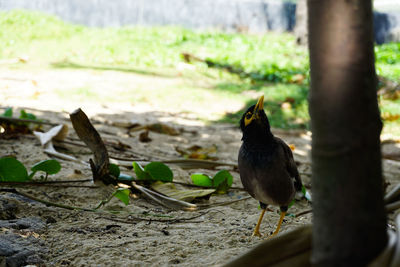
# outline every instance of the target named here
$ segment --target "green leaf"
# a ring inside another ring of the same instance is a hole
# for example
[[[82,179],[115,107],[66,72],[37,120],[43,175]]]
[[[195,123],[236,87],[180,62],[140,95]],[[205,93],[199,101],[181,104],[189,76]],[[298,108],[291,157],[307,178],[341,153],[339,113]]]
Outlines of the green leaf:
[[[120,169],[118,165],[111,163],[109,165],[109,173],[115,177],[118,178],[120,175]]]
[[[7,108],[3,114],[3,116],[8,117],[12,117],[13,113],[13,111],[11,107],[10,107],[8,108]]]
[[[226,179],[224,180],[216,186],[216,193],[219,194],[226,194],[228,190],[231,187],[228,184],[228,180]]]
[[[145,166],[144,171],[150,175],[152,179],[165,182],[171,182],[173,179],[173,174],[171,170],[168,166],[163,163],[159,162],[151,162]]]
[[[145,172],[142,166],[136,162],[133,162],[133,167],[138,180],[150,180],[151,178],[149,174]]]
[[[127,175],[129,174],[120,173],[120,175],[118,177],[118,181],[131,181],[135,180],[133,176]]]
[[[222,194],[226,193],[231,186],[232,186],[233,180],[233,176],[226,170],[219,170],[221,171],[217,172],[213,178],[213,186],[217,189],[217,193]]]
[[[213,187],[213,182],[211,178],[208,175],[199,173],[195,173],[191,175],[191,179],[193,183],[194,184],[199,186],[208,187]]]
[[[20,117],[18,118],[23,119],[27,119],[36,120],[36,116],[35,115],[31,113],[27,113],[23,108],[20,112]]]
[[[115,191],[114,196],[116,197],[120,200],[126,205],[130,204],[129,203],[129,198],[130,190],[127,188],[119,188]]]
[[[306,189],[304,185],[303,184],[301,190],[304,196],[305,194],[306,196]]]
[[[294,204],[296,201],[294,197],[293,200],[288,204],[288,208],[289,208],[294,205]]]
[[[16,159],[12,157],[4,157],[0,158],[0,181],[21,182],[30,180],[29,179],[28,174],[26,169],[24,165],[19,161]]]
[[[42,171],[48,174],[55,174],[59,172],[61,168],[61,166],[59,162],[56,160],[52,159],[50,160],[44,160],[39,162],[32,166],[31,171],[35,172],[40,171]]]

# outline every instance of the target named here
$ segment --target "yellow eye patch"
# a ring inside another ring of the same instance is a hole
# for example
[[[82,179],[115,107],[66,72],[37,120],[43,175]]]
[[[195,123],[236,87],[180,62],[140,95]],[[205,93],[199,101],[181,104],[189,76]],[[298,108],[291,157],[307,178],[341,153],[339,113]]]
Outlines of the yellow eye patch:
[[[263,110],[264,96],[262,95],[259,99],[256,105],[255,105],[253,110],[247,112],[244,118],[244,122],[245,126],[249,125],[254,119],[259,119],[259,115],[258,113]]]
[[[254,117],[252,113],[253,112],[247,112],[245,116],[244,121],[245,126],[247,126],[254,118]]]

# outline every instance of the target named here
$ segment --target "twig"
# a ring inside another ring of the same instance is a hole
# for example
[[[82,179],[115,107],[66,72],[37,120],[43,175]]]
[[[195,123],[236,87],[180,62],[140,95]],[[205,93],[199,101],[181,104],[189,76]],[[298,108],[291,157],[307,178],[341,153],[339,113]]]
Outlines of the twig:
[[[82,147],[87,147],[87,146],[80,143],[81,142],[82,142],[81,140],[73,137],[66,137],[70,140],[73,140],[71,141],[66,141],[64,140],[59,142],[66,142],[71,145],[74,145]],[[146,155],[142,154],[144,153],[139,153],[129,149],[127,149],[125,150],[135,155],[142,156],[142,157],[144,156],[148,158],[152,158],[152,156]],[[109,143],[111,142],[105,139],[105,146],[108,147],[115,147],[115,145]],[[130,159],[123,159],[126,160],[132,160]],[[77,142],[74,142],[75,141]]]
[[[25,193],[23,193],[12,188],[13,189],[5,188],[0,188],[0,192],[8,192],[17,194],[25,197],[30,199],[44,204],[48,206],[52,206],[66,209],[71,210],[77,210],[94,212],[97,210],[93,209],[90,209],[72,206],[61,204],[55,203],[40,199]]]
[[[221,202],[206,204],[198,204],[197,206],[201,209],[205,209],[217,206],[223,206],[228,205],[241,201],[246,200],[251,198],[251,196],[247,196],[240,199],[229,201]]]
[[[148,129],[148,126],[146,125],[139,125],[141,126],[137,126],[129,129],[129,132],[134,132],[142,130]]]
[[[383,153],[382,156],[383,159],[386,159],[396,161],[400,161],[400,153]]]
[[[110,160],[111,159],[118,160],[128,161],[130,162],[137,161],[145,161],[146,159],[135,158],[131,158],[118,156],[109,155]]]
[[[91,209],[72,206],[55,203],[40,199],[12,188],[0,188],[0,192],[5,192],[17,194],[38,202],[45,204],[46,206],[50,206],[72,210],[86,211],[89,212],[104,213],[103,211],[99,211],[96,209]],[[149,219],[137,217],[133,217],[132,215],[128,215],[132,218],[138,221],[157,222],[162,222],[173,223],[186,221],[194,219],[199,217],[209,212],[210,211],[188,218],[183,218],[167,220],[165,218],[164,220],[160,219]],[[101,217],[102,218],[116,221],[124,223],[133,223],[131,222],[117,219],[113,218]],[[191,223],[196,223],[192,221]]]
[[[400,199],[399,201],[393,202],[385,205],[385,209],[387,213],[391,212],[400,208]],[[312,212],[312,209],[307,210],[303,211],[302,211],[296,214],[295,213],[295,217],[299,217]]]
[[[172,183],[182,185],[190,187],[201,188],[211,189],[215,189],[215,187],[203,186],[192,184],[182,182],[172,181],[170,182]],[[228,189],[231,189],[245,191],[245,189],[241,187],[231,187]]]
[[[169,159],[165,160],[159,159],[156,160],[166,164],[170,164],[177,165],[184,169],[196,169],[194,168],[214,169],[220,166],[229,166],[237,169],[237,164],[217,161],[204,160],[192,159]],[[145,165],[151,162],[145,159],[120,157],[109,156],[108,157],[116,160],[126,161],[130,162],[125,164],[125,163],[121,162],[119,163],[123,166],[131,167],[131,162],[136,161],[141,164]],[[81,147],[87,147],[84,145],[79,143],[68,141],[59,141],[64,143]],[[138,153],[128,149],[126,150],[134,154],[146,157],[147,158],[153,158],[152,156],[144,155]],[[73,137],[69,139],[76,141]],[[106,141],[105,145],[110,146]]]
[[[398,209],[400,208],[400,200],[393,202],[385,205],[385,209],[387,213],[388,211],[388,213]]]
[[[129,217],[134,220],[141,221],[160,222],[171,223],[188,222],[190,221],[190,223],[200,223],[203,221],[191,221],[192,220],[200,217],[206,214],[211,211],[207,211],[195,216],[187,218],[169,219],[146,219],[138,217],[135,217],[130,215]],[[118,218],[103,217],[99,217],[101,218],[117,222],[129,224],[134,224],[135,222],[127,220],[117,219]]]
[[[48,181],[41,181],[23,182],[5,182],[1,181],[0,184],[10,183],[13,184],[50,184],[67,183],[77,183],[90,182],[93,180],[91,179],[86,179],[82,180],[66,180]]]
[[[388,204],[392,202],[400,197],[400,183],[399,183],[389,192],[385,195],[384,200],[386,204]]]
[[[307,209],[309,210],[305,210],[297,213],[295,215],[296,218],[310,213],[312,212],[312,209]]]
[[[22,186],[26,185],[33,186],[40,186],[51,187],[70,188],[90,188],[94,189],[99,188],[98,186],[90,185],[72,185],[54,184],[49,184],[37,182],[0,182],[0,186]]]
[[[14,122],[25,123],[41,124],[46,125],[55,126],[59,125],[58,123],[54,123],[50,122],[37,120],[25,119],[16,118],[12,117],[0,116],[0,121],[6,121],[16,123]]]
[[[130,157],[125,157],[109,155],[110,160],[111,159],[127,161],[131,162],[136,161],[145,161],[149,159],[145,159]],[[70,145],[86,148],[89,150],[90,150],[85,144],[72,141],[62,140],[58,140],[55,142],[64,143]],[[127,149],[127,151],[133,154],[139,154],[132,151]],[[108,144],[107,143],[107,142],[105,143],[106,147],[112,147],[112,145]]]
[[[71,141],[63,140],[56,140],[56,142],[64,143],[69,145],[73,145],[75,146],[87,148],[87,147],[84,143],[80,143]]]
[[[147,191],[143,189],[145,187],[140,186],[135,183],[135,184],[134,186],[132,182],[132,186],[144,194],[148,197],[162,206],[169,208],[172,208],[170,207],[155,197],[151,194],[147,192]]]
[[[147,196],[161,205],[165,207],[170,208],[177,209],[176,206],[179,206],[179,209],[187,210],[188,211],[192,211],[197,209],[197,205],[183,201],[168,197],[158,193],[145,187],[139,185],[134,182],[131,182],[131,186],[138,190]],[[161,199],[167,201],[174,204],[173,206],[169,205],[159,199]]]

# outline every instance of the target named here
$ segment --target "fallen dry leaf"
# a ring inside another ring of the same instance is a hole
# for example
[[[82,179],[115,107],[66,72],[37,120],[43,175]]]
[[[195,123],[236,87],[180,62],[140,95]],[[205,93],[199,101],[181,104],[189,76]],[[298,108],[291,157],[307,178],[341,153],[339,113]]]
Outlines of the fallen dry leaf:
[[[295,74],[297,75],[293,75],[291,78],[291,82],[294,83],[300,84],[303,83],[304,79],[305,81],[306,76],[302,74]]]
[[[151,185],[152,189],[156,190],[156,191],[172,198],[174,198],[180,200],[189,202],[195,199],[196,198],[202,198],[208,196],[209,196],[217,190],[213,189],[179,189],[172,183],[168,183],[156,182]]]
[[[128,128],[129,129],[134,128],[140,126],[140,125],[137,120],[126,121],[124,120],[122,121],[118,121],[106,122],[109,124],[113,126],[124,128]]]
[[[295,103],[295,99],[292,97],[286,97],[284,101],[285,102],[291,103],[291,104]]]
[[[381,118],[386,121],[395,121],[399,119],[400,118],[400,114],[392,114],[388,112],[384,112],[381,114]]]
[[[179,152],[183,157],[192,159],[196,159],[207,160],[205,159],[211,160],[215,160],[219,159],[215,155],[217,151],[217,147],[214,143],[213,145],[204,148],[198,145],[192,145],[191,147],[185,148],[179,147],[179,146],[175,148],[177,152]]]
[[[180,134],[179,130],[165,124],[159,123],[153,123],[155,124],[143,125],[139,125],[129,129],[129,133],[138,131],[146,129],[148,130],[162,134],[168,134],[166,135],[176,136]]]
[[[151,131],[163,134],[165,134],[173,136],[179,135],[179,131],[176,129],[172,127],[165,124],[159,123],[156,123],[148,125],[147,126],[146,128]]]

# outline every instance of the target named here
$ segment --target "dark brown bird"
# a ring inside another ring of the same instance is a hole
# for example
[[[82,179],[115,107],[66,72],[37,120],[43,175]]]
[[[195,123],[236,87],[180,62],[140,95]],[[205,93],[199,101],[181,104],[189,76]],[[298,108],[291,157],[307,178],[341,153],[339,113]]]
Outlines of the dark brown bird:
[[[244,187],[251,196],[259,201],[262,211],[252,236],[261,236],[259,230],[267,205],[275,205],[280,207],[281,213],[280,219],[276,229],[272,235],[276,235],[278,233],[287,210],[289,204],[294,198],[296,191],[301,192],[302,186],[302,182],[298,172],[297,167],[294,161],[292,152],[288,145],[282,140],[274,136],[271,131],[269,122],[263,108],[264,96],[261,96],[256,105],[251,106],[245,113],[240,121],[240,125],[243,135],[242,140],[243,142],[240,148],[238,158],[238,164],[241,180]]]

